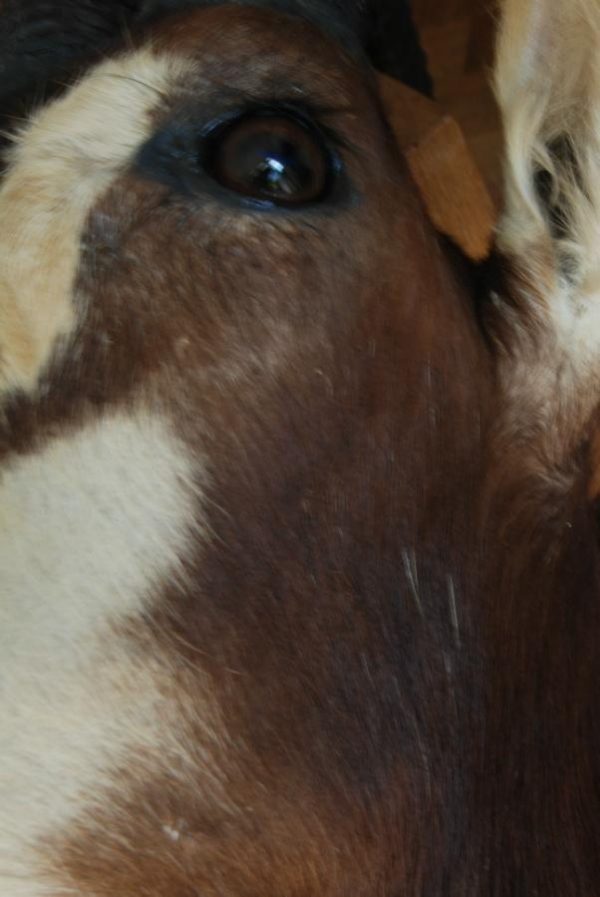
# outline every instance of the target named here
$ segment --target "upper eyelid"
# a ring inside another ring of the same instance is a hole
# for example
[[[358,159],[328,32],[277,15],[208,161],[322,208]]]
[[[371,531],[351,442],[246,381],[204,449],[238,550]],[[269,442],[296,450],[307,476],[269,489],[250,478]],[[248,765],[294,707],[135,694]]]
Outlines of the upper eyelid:
[[[327,121],[348,113],[348,108],[337,107],[330,107],[311,101],[280,97],[271,99],[263,97],[249,99],[243,112],[251,113],[266,110],[280,111],[286,115],[295,114],[302,120],[316,128],[327,142],[331,143],[336,149],[349,151],[357,156],[360,152],[359,148],[332,123]]]
[[[298,87],[293,95],[289,91],[284,95],[276,92],[256,91],[235,87],[211,79],[207,83],[228,106],[224,111],[224,119],[257,111],[271,109],[295,113],[309,122],[315,123],[325,138],[339,148],[358,156],[361,152],[358,146],[342,132],[336,120],[355,111],[353,104],[331,105],[314,98],[304,88]],[[190,93],[197,99],[197,90],[180,88],[179,92],[184,96]]]

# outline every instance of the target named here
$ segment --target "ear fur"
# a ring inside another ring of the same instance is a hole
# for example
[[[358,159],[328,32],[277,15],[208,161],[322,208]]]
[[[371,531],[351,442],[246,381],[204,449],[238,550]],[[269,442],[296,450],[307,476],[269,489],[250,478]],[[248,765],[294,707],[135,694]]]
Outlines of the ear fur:
[[[525,271],[533,258],[550,260],[557,278],[567,278],[585,293],[600,289],[600,2],[596,0],[504,0],[495,76],[496,91],[503,117],[506,143],[505,180],[506,208],[498,230],[498,241],[501,249],[518,258]]]
[[[495,259],[500,261],[499,291],[490,291],[489,327],[501,349],[499,371],[509,410],[504,426],[509,445],[518,445],[522,462],[524,442],[531,444],[536,470],[543,470],[547,482],[572,483],[555,472],[564,471],[583,446],[596,425],[600,403],[600,0],[502,0],[502,17],[494,82],[505,129],[505,208],[497,228]]]

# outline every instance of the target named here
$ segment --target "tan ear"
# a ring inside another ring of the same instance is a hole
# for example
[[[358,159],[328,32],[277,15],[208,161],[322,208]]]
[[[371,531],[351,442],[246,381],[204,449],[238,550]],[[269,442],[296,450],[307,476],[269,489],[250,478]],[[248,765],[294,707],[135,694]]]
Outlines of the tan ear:
[[[520,256],[525,267],[532,255],[552,260],[558,273],[565,271],[585,289],[600,280],[600,0],[504,0],[495,75],[496,92],[502,112],[505,132],[505,212],[499,226],[498,239],[501,248],[514,256]]]

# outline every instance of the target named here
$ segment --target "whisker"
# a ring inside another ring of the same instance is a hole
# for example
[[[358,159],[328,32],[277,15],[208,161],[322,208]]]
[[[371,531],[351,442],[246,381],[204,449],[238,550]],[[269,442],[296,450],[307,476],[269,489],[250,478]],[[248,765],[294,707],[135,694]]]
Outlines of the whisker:
[[[402,557],[406,575],[409,585],[411,593],[414,599],[420,615],[424,619],[424,614],[419,592],[419,584],[417,564],[414,548],[410,553],[406,550],[402,550]]]
[[[460,649],[462,645],[459,621],[456,601],[456,597],[454,581],[452,576],[448,575],[447,579],[449,603],[450,607],[452,625],[455,633],[456,646]]]

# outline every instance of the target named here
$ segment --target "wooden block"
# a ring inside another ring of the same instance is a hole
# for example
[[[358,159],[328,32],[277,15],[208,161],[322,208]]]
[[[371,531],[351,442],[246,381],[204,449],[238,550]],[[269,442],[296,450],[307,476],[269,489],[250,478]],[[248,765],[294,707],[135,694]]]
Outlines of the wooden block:
[[[408,163],[412,175],[434,226],[452,239],[473,259],[481,259],[488,253],[496,215],[496,211],[488,190],[471,154],[458,124],[436,104],[390,78],[380,76],[380,91],[388,119]]]
[[[493,65],[496,33],[495,3],[487,2],[473,13],[471,22],[466,62],[466,70],[471,71],[483,68],[489,68]]]

